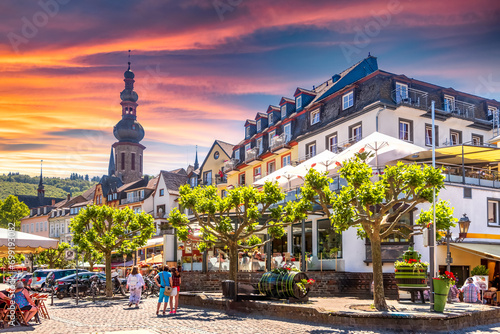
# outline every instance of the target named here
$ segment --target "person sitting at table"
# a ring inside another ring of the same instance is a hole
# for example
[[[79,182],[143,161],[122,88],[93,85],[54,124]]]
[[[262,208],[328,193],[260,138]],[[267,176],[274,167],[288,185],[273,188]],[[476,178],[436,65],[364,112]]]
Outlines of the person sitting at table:
[[[464,302],[467,303],[476,303],[481,300],[480,299],[480,292],[479,288],[475,285],[473,280],[472,278],[468,278],[465,285],[459,290],[464,293]]]
[[[1,291],[0,292],[0,319],[3,319],[5,315],[3,311],[4,307],[10,303],[9,293],[5,290]],[[5,311],[8,312],[8,311],[9,310]],[[7,323],[8,325],[8,322]]]
[[[24,287],[23,281],[17,281],[15,285],[15,289],[14,294],[12,298],[24,313],[23,316],[27,325],[31,319],[35,316],[38,311],[38,309],[33,301],[30,296],[28,291]]]

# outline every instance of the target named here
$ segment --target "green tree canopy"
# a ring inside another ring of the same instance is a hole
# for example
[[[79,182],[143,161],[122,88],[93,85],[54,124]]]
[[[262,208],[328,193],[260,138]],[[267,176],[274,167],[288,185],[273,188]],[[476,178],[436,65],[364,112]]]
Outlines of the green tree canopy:
[[[65,251],[70,248],[69,244],[64,242],[58,243],[58,248],[52,249],[47,249],[39,253],[36,258],[39,265],[47,264],[50,269],[60,268],[64,268],[68,262],[65,258]]]
[[[336,229],[344,231],[351,227],[357,228],[359,237],[369,238],[371,246],[374,283],[374,305],[379,310],[387,310],[387,305],[385,299],[383,283],[381,247],[381,240],[392,234],[398,234],[405,238],[417,233],[421,233],[422,225],[410,226],[401,223],[400,219],[405,215],[413,211],[418,204],[433,201],[433,187],[437,192],[444,187],[443,176],[440,170],[427,165],[405,164],[400,162],[396,165],[386,167],[383,174],[379,176],[374,176],[371,167],[358,156],[342,164],[339,172],[341,177],[347,181],[347,185],[338,192],[332,191],[329,186],[333,180],[326,175],[319,173],[313,169],[305,176],[305,183],[302,189],[302,199],[309,212],[314,212],[314,203],[318,206],[321,213],[327,216]],[[450,210],[442,213],[451,214]]]
[[[196,227],[200,228],[202,242],[198,245],[201,251],[218,244],[220,248],[227,247],[230,264],[229,274],[231,280],[237,280],[238,249],[251,249],[272,241],[272,238],[284,236],[284,227],[307,217],[299,207],[302,203],[290,201],[285,206],[275,205],[284,199],[285,195],[277,184],[268,182],[264,186],[261,192],[251,186],[237,187],[228,191],[226,197],[222,198],[217,195],[217,190],[214,186],[192,188],[188,185],[184,185],[179,189],[180,195],[179,202],[182,207],[192,210],[194,219],[190,220],[176,208],[171,211],[168,221],[178,232],[179,240],[187,240],[188,236]],[[264,242],[254,233],[267,232],[270,238]]]
[[[22,202],[18,200],[17,196],[9,195],[4,201],[0,201],[0,227],[5,228],[9,228],[9,224],[14,224],[15,229],[19,231],[20,229],[20,219],[28,215],[29,215],[29,209],[27,205]]]
[[[113,208],[106,206],[98,206],[94,205],[81,210],[77,216],[73,218],[70,227],[74,234],[73,241],[77,246],[83,250],[88,250],[102,253],[105,259],[106,271],[106,289],[108,298],[112,295],[111,264],[111,256],[114,251],[122,252],[133,251],[139,247],[145,245],[148,239],[152,237],[155,231],[154,220],[152,216],[143,212],[137,214],[127,207],[123,209]]]

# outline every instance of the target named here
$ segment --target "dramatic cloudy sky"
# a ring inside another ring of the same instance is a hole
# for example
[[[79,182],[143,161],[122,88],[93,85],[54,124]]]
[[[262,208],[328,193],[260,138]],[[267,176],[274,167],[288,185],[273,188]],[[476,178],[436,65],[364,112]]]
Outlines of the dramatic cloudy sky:
[[[269,104],[278,104],[281,96],[292,96],[296,87],[310,88],[367,56],[368,52],[378,57],[380,68],[482,96],[500,100],[500,2],[493,0],[391,1],[345,0],[273,0],[142,0],[99,1],[55,0],[8,0],[0,2],[0,173],[17,171],[34,175],[38,173],[39,161],[43,158],[45,175],[69,176],[71,172],[101,176],[106,171],[110,148],[113,142],[112,127],[121,117],[119,93],[123,88],[123,73],[126,68],[127,50],[132,49],[132,68],[136,75],[135,88],[139,95],[138,119],[146,129],[145,173],[156,173],[160,170],[186,166],[194,160],[195,145],[199,146],[200,161],[216,138],[234,144],[242,139],[244,121],[265,110]]]

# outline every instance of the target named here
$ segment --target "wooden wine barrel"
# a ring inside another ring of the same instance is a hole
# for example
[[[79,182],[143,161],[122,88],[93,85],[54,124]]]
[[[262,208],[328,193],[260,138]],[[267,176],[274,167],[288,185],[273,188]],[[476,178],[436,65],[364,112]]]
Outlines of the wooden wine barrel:
[[[299,299],[305,297],[310,289],[307,285],[305,294],[296,284],[303,279],[307,280],[308,278],[306,274],[302,272],[291,271],[283,274],[276,274],[272,272],[265,272],[258,283],[258,289],[261,294],[264,294],[269,297],[280,298],[290,298],[290,297]]]
[[[400,268],[396,268],[395,276],[396,280],[396,284],[400,287],[427,287],[427,270],[425,269],[414,271],[413,268],[404,268],[398,267]]]

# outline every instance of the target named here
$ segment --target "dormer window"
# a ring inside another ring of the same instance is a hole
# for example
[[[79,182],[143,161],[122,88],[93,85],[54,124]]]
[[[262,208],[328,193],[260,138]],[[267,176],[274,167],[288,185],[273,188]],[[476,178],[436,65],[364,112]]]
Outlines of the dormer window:
[[[238,148],[234,153],[234,156],[235,160],[239,161],[240,159],[240,152]]]
[[[286,109],[286,105],[285,103],[282,107],[281,105],[281,118],[284,119],[286,117],[287,113]]]
[[[257,120],[257,125],[256,123],[257,131],[258,132],[262,131],[261,130],[261,120],[259,120],[261,119]]]
[[[320,122],[320,111],[321,110],[317,109],[313,111],[312,111],[310,115],[310,124],[312,125],[316,124]]]
[[[495,113],[496,112],[498,111],[498,108],[493,106],[488,106],[488,116],[493,116]]]
[[[250,127],[249,126],[245,128],[246,138],[250,137]]]
[[[302,96],[300,95],[296,97],[296,108],[299,109],[302,107]]]
[[[348,93],[344,95],[343,96],[343,110],[345,110],[353,106],[353,93],[352,91]]]
[[[445,95],[444,98],[444,111],[449,112],[451,112],[455,110],[455,99],[453,96]]]
[[[272,125],[273,121],[273,114],[272,112],[268,114],[268,124],[271,125]]]

